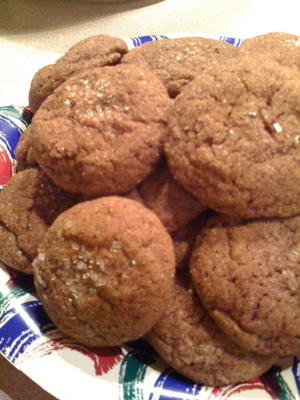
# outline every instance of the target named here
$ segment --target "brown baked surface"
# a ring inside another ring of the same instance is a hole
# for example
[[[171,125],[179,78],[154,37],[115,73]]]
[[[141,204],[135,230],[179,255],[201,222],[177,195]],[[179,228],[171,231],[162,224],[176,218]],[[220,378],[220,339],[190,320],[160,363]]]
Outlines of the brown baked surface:
[[[33,118],[31,126],[33,156],[42,168],[55,182],[66,190],[92,196],[115,194],[121,194],[131,190],[145,178],[155,167],[160,158],[162,150],[162,140],[166,130],[166,114],[170,100],[164,87],[160,81],[153,73],[135,66],[125,64],[88,70],[68,79],[44,102]]]
[[[117,346],[145,336],[161,356],[179,373],[202,384],[214,386],[233,384],[256,378],[267,370],[279,356],[300,354],[300,185],[300,101],[300,37],[293,35],[274,32],[243,41],[240,50],[222,41],[195,37],[150,42],[129,51],[123,40],[104,35],[95,35],[76,44],[55,63],[40,69],[32,80],[29,97],[31,107],[35,114],[31,124],[24,133],[16,150],[17,173],[0,194],[0,261],[23,272],[33,273],[38,295],[54,324],[65,334],[85,345],[98,347]],[[174,286],[174,268],[178,278]],[[213,210],[225,214],[217,216]]]
[[[222,41],[197,37],[187,37],[149,42],[130,50],[122,59],[122,63],[129,63],[149,68],[152,71],[160,78],[166,87],[171,97],[175,97],[182,91],[183,87],[208,65],[217,62],[221,62],[225,59],[231,58],[237,56],[237,50],[234,46]]]
[[[53,322],[67,335],[86,345],[97,346],[109,346],[120,345],[125,342],[139,338],[149,331],[164,311],[170,298],[174,272],[174,253],[171,239],[156,215],[138,202],[118,196],[110,196],[80,203],[59,216],[48,231],[34,264],[35,283],[39,297]]]
[[[63,82],[68,78],[75,74],[91,68],[117,64],[121,58],[128,50],[126,43],[121,39],[104,35],[96,35],[84,39],[71,47],[63,56],[59,58],[55,64],[51,64],[44,67],[37,71],[32,80],[29,95],[29,103],[33,112],[37,111],[43,101]]]
[[[15,174],[0,194],[0,260],[11,267],[27,273],[32,273],[31,261],[37,256],[37,249],[41,242],[47,230],[54,220],[61,212],[75,204],[78,200],[77,196],[67,193],[62,189],[58,187],[38,168],[30,168]]]
[[[292,34],[281,32],[271,32],[266,34],[256,36],[243,41],[238,51],[241,55],[249,53],[247,54],[254,56],[265,57],[273,59],[283,65],[294,67],[300,70],[300,37]]]
[[[191,287],[177,283],[174,287],[172,301],[163,316],[147,336],[148,341],[155,349],[176,371],[193,380],[209,386],[217,386],[231,384],[250,380],[260,375],[272,366],[276,358],[272,356],[260,356],[242,349],[223,333],[205,311]]]
[[[174,232],[184,227],[189,222],[205,210],[205,209],[197,199],[183,188],[180,184],[176,182],[170,173],[165,163],[165,162],[159,164],[157,168],[139,185],[137,190],[146,206],[154,212],[160,219],[166,228],[168,232]]]
[[[15,153],[15,157],[17,162],[17,172],[21,171],[29,167],[34,167],[38,166],[32,155],[31,139],[31,126],[29,125],[24,131],[17,145]]]
[[[188,268],[190,257],[195,244],[196,238],[200,233],[206,221],[209,217],[210,211],[207,210],[195,218],[183,227],[177,231],[172,233],[171,235],[173,242],[174,249],[175,255],[175,260],[176,268],[180,269],[184,269]]]
[[[282,356],[287,356],[299,353],[300,349],[300,222],[300,216],[285,219],[261,220],[244,222],[221,216],[211,220],[201,232],[192,255],[190,266],[190,270],[195,288],[200,297],[203,304],[225,333],[229,335],[238,343],[246,349],[262,354],[276,354]]]
[[[299,134],[300,112],[300,71],[277,64],[274,60],[241,57],[233,63],[218,65],[211,65],[191,83],[184,90],[175,100],[169,120],[169,130],[166,138],[165,149],[170,169],[174,177],[206,206],[220,212],[245,218],[274,217],[283,217],[292,216],[300,213],[300,170],[300,138]]]

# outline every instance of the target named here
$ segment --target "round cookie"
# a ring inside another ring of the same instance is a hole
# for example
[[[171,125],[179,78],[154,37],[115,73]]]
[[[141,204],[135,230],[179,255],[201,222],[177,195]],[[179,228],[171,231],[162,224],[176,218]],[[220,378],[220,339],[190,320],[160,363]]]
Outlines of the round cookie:
[[[74,45],[61,57],[57,60],[55,64],[51,64],[44,67],[37,71],[32,80],[29,95],[29,103],[32,111],[36,112],[44,100],[63,82],[68,78],[75,74],[91,68],[117,64],[123,56],[128,50],[126,43],[121,39],[104,35],[96,35],[84,39]]]
[[[149,176],[139,185],[138,190],[144,204],[158,216],[166,228],[168,232],[174,232],[184,227],[189,222],[205,210],[199,201],[174,180],[165,163],[161,163],[150,176]]]
[[[162,149],[162,140],[166,130],[166,113],[170,104],[170,100],[164,87],[158,78],[151,72],[132,65],[118,65],[88,70],[70,78],[58,87],[53,94],[46,99],[33,118],[31,126],[33,156],[45,172],[52,178],[54,182],[70,192],[77,192],[91,197],[112,194],[121,194],[131,190],[145,178],[155,167],[161,155]]]
[[[31,134],[30,130],[31,130],[30,124],[23,133],[17,145],[15,153],[15,157],[17,162],[17,172],[21,171],[29,167],[35,167],[38,165],[37,164],[32,155],[31,138]]]
[[[198,37],[188,37],[184,38],[180,38],[148,42],[142,45],[132,49],[122,58],[122,63],[128,63],[137,65],[148,68],[156,74],[162,81],[166,87],[170,96],[175,97],[180,93],[185,85],[190,81],[209,64],[211,64],[235,57],[238,53],[235,47],[225,42],[217,40]]]
[[[260,354],[286,356],[298,354],[300,350],[300,222],[300,216],[285,219],[255,220],[248,222],[243,222],[227,217],[220,216],[212,219],[201,232],[191,257],[190,268],[194,286],[203,304],[224,332],[234,339],[238,344],[246,349]]]
[[[37,249],[50,225],[61,212],[75,204],[78,200],[78,196],[67,193],[62,189],[58,187],[38,168],[30,168],[15,174],[0,194],[0,260],[12,268],[28,273],[32,273],[32,267],[31,263],[37,254]]]
[[[299,134],[300,112],[300,72],[294,69],[282,66],[272,60],[264,59],[257,60],[245,57],[239,59],[233,64],[211,65],[191,83],[184,90],[175,100],[169,119],[169,129],[165,145],[165,151],[170,169],[175,179],[200,200],[203,205],[229,215],[234,215],[244,218],[275,217],[286,217],[300,214],[300,138]]]
[[[272,58],[283,65],[295,67],[300,69],[300,37],[292,34],[281,32],[273,32],[256,36],[252,38],[244,40],[238,51],[240,55],[247,55]]]
[[[172,367],[178,372],[188,378],[209,386],[218,386],[238,383],[256,378],[270,368],[275,361],[275,357],[260,356],[242,349],[223,333],[205,311],[190,286],[176,283],[173,289],[173,297],[165,313],[146,338],[154,348],[167,362]]]
[[[170,298],[174,272],[174,253],[171,239],[156,215],[138,202],[123,197],[110,196],[80,203],[59,216],[48,231],[33,265],[37,292],[49,316],[62,332],[86,345],[93,346],[115,346],[140,337],[149,331],[164,311]]]

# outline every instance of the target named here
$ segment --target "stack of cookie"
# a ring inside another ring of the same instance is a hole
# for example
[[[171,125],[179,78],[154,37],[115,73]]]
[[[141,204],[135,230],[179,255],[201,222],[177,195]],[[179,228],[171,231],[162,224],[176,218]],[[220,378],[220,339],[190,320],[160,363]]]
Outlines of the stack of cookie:
[[[122,40],[100,35],[79,42],[54,64],[43,68],[33,78],[29,101],[35,114],[17,149],[18,171],[0,196],[0,260],[24,272],[33,273],[37,292],[48,314],[63,332],[84,344],[92,346],[116,346],[143,336],[173,368],[187,377],[207,385],[223,385],[252,379],[263,373],[280,357],[300,353],[300,233],[300,132],[300,82],[298,37],[286,34],[270,34],[245,41],[241,49],[211,39],[186,38],[147,43],[129,51]],[[290,55],[288,63],[281,61],[285,47]]]

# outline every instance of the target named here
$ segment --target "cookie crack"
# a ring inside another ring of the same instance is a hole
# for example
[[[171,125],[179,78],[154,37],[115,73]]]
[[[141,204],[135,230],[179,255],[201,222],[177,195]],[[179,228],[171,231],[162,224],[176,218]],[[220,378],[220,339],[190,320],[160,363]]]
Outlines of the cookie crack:
[[[29,264],[33,263],[32,262],[32,261],[29,257],[22,249],[19,244],[18,238],[18,234],[17,236],[3,221],[0,221],[0,227],[2,227],[2,228],[13,236],[16,242],[18,249]]]
[[[229,316],[224,312],[220,310],[216,309],[212,309],[210,312],[211,316],[217,321],[227,321],[225,323],[226,327],[229,323],[234,325],[234,332],[231,332],[231,338],[238,343],[237,339],[235,338],[240,336],[238,332],[243,333],[241,334],[251,341],[255,340],[255,347],[257,351],[261,351],[263,348],[263,354],[267,354],[271,353],[271,351],[275,350],[273,344],[274,346],[274,339],[277,339],[272,336],[266,338],[261,336],[257,332],[248,332],[243,326],[240,321],[235,318],[232,314]],[[220,325],[222,328],[223,322]],[[245,344],[245,337],[243,341]],[[272,340],[272,343],[269,341]]]
[[[169,341],[162,335],[157,332],[158,331],[152,330],[150,333],[150,345],[151,343],[151,336],[153,336],[155,341],[157,341],[161,344],[167,348],[167,349],[168,350],[164,351],[164,354],[168,353],[170,358],[169,357],[169,362],[176,362],[176,357],[180,356],[179,352],[176,353],[177,348],[176,343],[178,340],[173,334],[172,337],[169,333],[168,337]],[[180,358],[180,362],[181,361],[183,365],[186,365],[186,362]],[[157,354],[161,357],[163,358],[165,357],[161,356],[160,355],[156,350]],[[152,347],[154,347],[153,344]]]

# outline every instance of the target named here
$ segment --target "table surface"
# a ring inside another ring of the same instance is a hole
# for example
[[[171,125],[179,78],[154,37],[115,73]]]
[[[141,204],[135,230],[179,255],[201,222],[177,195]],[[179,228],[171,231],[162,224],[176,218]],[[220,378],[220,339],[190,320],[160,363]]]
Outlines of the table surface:
[[[201,33],[214,35],[218,34],[243,38],[272,31],[284,31],[300,35],[298,5],[300,0],[147,0],[134,0],[126,3],[110,4],[81,3],[67,0],[11,0],[0,2],[0,44],[1,64],[0,87],[0,105],[27,105],[28,90],[32,76],[38,68],[53,61],[73,44],[85,37],[99,33],[125,38],[138,35],[183,32],[187,34]],[[54,398],[43,391],[1,357],[0,358],[0,400],[50,400]]]
[[[0,354],[0,400],[55,400],[55,398],[35,384],[28,378],[24,374],[19,371],[7,361]]]

